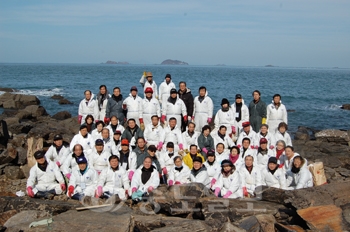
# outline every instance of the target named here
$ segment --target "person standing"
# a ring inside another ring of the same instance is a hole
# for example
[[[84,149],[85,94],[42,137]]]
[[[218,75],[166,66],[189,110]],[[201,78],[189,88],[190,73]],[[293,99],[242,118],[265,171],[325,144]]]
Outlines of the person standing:
[[[170,74],[166,74],[165,79],[165,81],[160,84],[159,89],[159,101],[162,105],[163,108],[163,104],[165,104],[170,95],[170,90],[176,88],[175,84],[173,83],[171,79],[171,75]]]
[[[248,107],[244,104],[244,99],[243,99],[241,94],[236,94],[235,99],[235,103],[232,104],[231,107],[233,111],[235,114],[235,118],[237,123],[239,127],[239,129],[241,129],[243,128],[242,123],[248,121],[249,121],[249,111]]]
[[[145,90],[145,97],[142,101],[142,114],[144,122],[145,127],[153,122],[151,118],[156,115],[156,116],[160,117],[160,105],[158,100],[153,97],[153,90],[151,87],[147,87]]]
[[[130,90],[130,94],[123,102],[123,109],[126,110],[127,110],[127,119],[135,119],[136,124],[143,130],[144,130],[144,126],[142,114],[142,100],[138,95],[138,91],[136,86],[132,86]]]
[[[171,89],[170,91],[170,95],[166,102],[163,102],[162,108],[162,112],[161,123],[164,124],[166,119],[168,120],[173,117],[176,118],[178,127],[181,131],[181,125],[182,120],[187,123],[188,118],[187,116],[186,107],[183,101],[179,98],[178,98],[176,89]]]
[[[267,115],[266,108],[266,103],[261,100],[261,94],[259,90],[255,90],[252,95],[253,95],[253,100],[250,102],[249,107],[249,120],[252,127],[255,132],[259,132],[259,130],[262,124],[266,124],[266,119]]]
[[[186,131],[187,124],[192,121],[193,111],[193,103],[194,99],[190,89],[186,87],[186,82],[182,81],[179,83],[179,87],[178,94],[179,98],[185,103],[188,119],[188,120],[186,123],[182,117],[182,123],[181,130],[182,132]]]
[[[105,116],[107,103],[109,98],[111,97],[109,93],[108,92],[106,85],[101,85],[99,88],[99,92],[96,97],[96,100],[98,104],[99,113],[97,118],[94,119],[98,120],[103,120]]]
[[[266,122],[269,127],[269,131],[272,133],[276,133],[279,125],[282,122],[288,124],[287,113],[287,112],[286,108],[284,104],[282,104],[281,97],[279,94],[275,94],[273,97],[272,103],[268,105],[267,110],[267,115]]]
[[[144,73],[140,80],[140,84],[144,87],[144,97],[146,97],[146,92],[145,92],[147,88],[151,88],[153,93],[153,98],[159,99],[158,98],[158,92],[157,85],[153,79],[153,76],[152,72],[144,72]]]
[[[199,89],[199,96],[195,97],[194,102],[194,114],[193,116],[195,117],[194,121],[196,125],[196,131],[201,132],[201,129],[206,125],[211,123],[213,114],[213,103],[212,99],[208,96],[208,91],[207,93],[206,87],[202,86]]]
[[[125,124],[124,123],[126,120],[125,116],[127,111],[123,110],[122,103],[123,105],[123,97],[122,95],[119,87],[115,87],[113,90],[113,94],[111,98],[109,99],[108,100],[106,108],[106,114],[104,120],[105,124],[108,125],[110,120],[112,116],[116,116],[121,124]]]
[[[80,102],[78,112],[78,120],[79,124],[83,124],[85,121],[85,117],[88,115],[92,115],[96,120],[98,117],[99,112],[98,109],[98,103],[92,98],[94,98],[94,94],[89,90],[87,90],[84,92],[85,98]]]

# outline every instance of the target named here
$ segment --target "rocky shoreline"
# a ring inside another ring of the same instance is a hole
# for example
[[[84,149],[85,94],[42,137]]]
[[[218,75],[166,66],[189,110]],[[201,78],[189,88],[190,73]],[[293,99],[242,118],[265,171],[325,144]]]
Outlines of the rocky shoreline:
[[[84,199],[83,203],[68,199],[65,195],[57,196],[52,200],[32,199],[28,197],[17,197],[16,192],[21,191],[25,192],[26,181],[30,168],[33,163],[33,151],[39,148],[47,149],[51,145],[54,134],[61,133],[65,141],[70,141],[79,129],[77,118],[64,111],[51,116],[46,111],[35,96],[31,96],[6,93],[0,96],[0,106],[11,109],[0,115],[0,120],[5,121],[0,124],[0,227],[0,231],[45,231],[49,229],[53,231],[89,230],[114,231],[270,231],[345,231],[350,230],[350,131],[332,130],[315,131],[301,126],[296,133],[293,143],[296,152],[307,159],[309,163],[323,161],[328,184],[311,188],[291,191],[287,191],[271,188],[262,188],[258,195],[259,199],[247,199],[241,200],[216,198],[212,193],[199,184],[190,184],[182,186],[161,186],[152,194],[146,202],[132,205],[130,201],[121,202],[117,199],[112,199],[106,202],[96,199]],[[46,225],[31,229],[27,228],[31,222],[50,218],[54,221]],[[92,210],[76,211],[77,207],[104,204],[113,204]]]

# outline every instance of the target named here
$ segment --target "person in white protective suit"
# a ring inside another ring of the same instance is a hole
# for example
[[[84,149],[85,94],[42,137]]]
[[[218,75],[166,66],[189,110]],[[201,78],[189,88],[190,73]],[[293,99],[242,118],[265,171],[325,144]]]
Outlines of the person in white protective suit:
[[[236,94],[235,99],[235,103],[232,104],[231,107],[235,115],[235,119],[238,125],[239,129],[237,129],[237,131],[242,129],[243,128],[242,123],[248,121],[249,121],[249,111],[248,107],[244,104],[244,99],[243,99],[241,94]]]
[[[132,197],[133,201],[137,202],[142,200],[143,197],[148,196],[149,193],[152,192],[159,186],[160,182],[159,173],[155,166],[152,165],[152,159],[150,156],[146,156],[143,162],[143,166],[136,170],[131,182]]]
[[[261,138],[260,141],[260,145],[257,151],[257,156],[256,154],[257,160],[257,164],[261,171],[265,170],[267,166],[269,158],[271,157],[275,157],[275,154],[273,150],[269,149],[268,148],[268,142],[266,138]]]
[[[104,123],[103,121],[100,121],[96,122],[96,128],[91,132],[91,136],[93,141],[96,141],[96,139],[102,139],[102,129],[103,129],[105,124]]]
[[[206,125],[211,123],[213,115],[213,108],[214,108],[212,99],[208,96],[208,91],[207,93],[206,87],[202,86],[199,89],[199,96],[195,97],[194,102],[194,107],[192,121],[193,119],[196,125],[196,131],[201,132],[201,129]]]
[[[225,126],[226,128],[226,135],[232,138],[232,134],[236,136],[237,136],[238,129],[238,125],[235,118],[235,114],[231,107],[230,109],[229,101],[225,98],[223,98],[221,104],[222,107],[218,111],[215,116],[214,125],[215,123],[215,131],[214,129],[212,133],[216,133],[216,132],[221,126]]]
[[[189,150],[191,145],[194,144],[198,146],[198,138],[200,135],[200,133],[196,131],[195,130],[196,125],[193,122],[189,122],[188,125],[187,130],[184,132],[182,134],[184,146],[185,151],[186,149]]]
[[[254,166],[258,167],[257,166],[257,156],[256,158],[257,153],[257,149],[253,148],[251,145],[250,139],[248,138],[243,138],[242,143],[242,145],[240,145],[236,146],[240,148],[240,156],[242,164],[244,167],[245,159],[247,156],[252,156],[254,161]]]
[[[104,148],[104,144],[103,140],[99,139],[95,141],[95,147],[89,157],[89,162],[90,166],[94,168],[99,175],[103,170],[104,169],[108,167],[109,162],[109,158],[111,155],[110,151],[105,149]]]
[[[119,150],[119,157],[118,155],[120,162],[119,160],[120,166],[121,166],[126,170],[128,177],[129,181],[131,181],[135,171],[137,167],[137,157],[136,153],[131,150],[129,145],[130,145],[127,139],[122,139],[121,144],[121,150]]]
[[[99,92],[96,97],[96,101],[98,105],[98,111],[99,109],[98,117],[94,119],[103,121],[106,114],[106,108],[108,100],[111,96],[108,92],[106,85],[101,85],[99,88]]]
[[[292,166],[290,170],[287,171],[287,189],[291,190],[304,188],[313,187],[313,179],[312,175],[307,166],[307,163],[305,159],[300,156],[296,156],[293,160]]]
[[[85,157],[80,157],[77,159],[77,163],[79,167],[79,168],[73,170],[69,183],[69,185],[67,193],[68,197],[69,197],[76,200],[82,200],[83,197],[87,196],[92,197],[94,196],[98,178],[98,175],[96,171],[87,164],[87,161]]]
[[[236,170],[240,170],[241,167],[244,166],[244,160],[240,154],[240,148],[237,146],[233,146],[230,151],[229,157],[228,160],[230,160],[235,166]]]
[[[153,75],[152,72],[144,72],[140,80],[140,83],[144,89],[145,96],[146,98],[146,89],[151,87],[153,95],[152,97],[158,99],[158,92],[157,85],[153,79]]]
[[[170,95],[166,102],[163,102],[162,106],[162,110],[161,123],[165,125],[166,120],[168,120],[173,117],[177,119],[177,124],[181,132],[182,115],[184,121],[187,122],[187,113],[185,103],[178,97],[176,89],[171,89],[170,91]]]
[[[277,131],[275,134],[275,141],[282,140],[286,143],[287,146],[292,146],[292,141],[290,136],[288,132],[287,133],[288,127],[288,126],[285,122],[281,122],[278,126],[278,130]]]
[[[166,150],[161,151],[159,154],[159,162],[164,175],[168,175],[169,171],[174,167],[174,162],[173,158],[177,156],[179,156],[179,154],[174,152],[174,143],[170,142],[169,141],[166,145]]]
[[[57,164],[58,167],[61,167],[68,155],[69,155],[70,151],[69,147],[64,144],[63,143],[63,137],[59,134],[58,134],[54,136],[53,143],[49,148],[45,154],[46,160],[51,161]]]
[[[168,176],[168,185],[171,186],[175,184],[176,185],[190,183],[190,177],[191,171],[186,164],[185,166],[184,163],[182,161],[182,157],[180,156],[175,156],[173,159],[174,165],[170,170]]]
[[[144,129],[144,125],[142,113],[143,109],[142,108],[142,102],[143,102],[142,98],[138,96],[138,91],[136,86],[132,86],[130,90],[130,94],[129,95],[123,102],[123,109],[128,111],[126,116],[128,121],[130,119],[134,119],[136,123],[142,130]]]
[[[230,151],[232,149],[226,149],[224,144],[222,143],[217,143],[215,149],[215,153],[216,159],[215,159],[220,165],[222,161],[222,160],[227,159],[229,159]]]
[[[154,145],[156,146],[158,151],[159,151],[162,149],[165,137],[165,133],[159,122],[159,118],[157,115],[153,115],[151,119],[153,121],[149,124],[147,124],[144,133],[144,137],[147,142],[147,145]]]
[[[163,108],[163,104],[166,104],[168,97],[169,99],[170,94],[170,90],[176,88],[175,84],[172,81],[171,76],[170,74],[166,74],[164,82],[161,83],[159,87],[159,101]]]
[[[73,149],[76,144],[80,144],[83,148],[86,155],[88,156],[92,151],[94,144],[94,142],[91,136],[87,131],[87,127],[86,125],[82,125],[81,124],[79,133],[74,136],[71,141],[70,146],[70,151],[73,151]]]
[[[229,160],[223,160],[221,164],[221,172],[218,177],[218,179],[213,187],[214,191],[214,193],[217,197],[230,198],[242,198],[243,196],[241,186],[241,177],[239,173],[233,163]]]
[[[210,181],[210,187],[212,187],[216,182],[220,173],[221,169],[221,160],[219,163],[216,159],[215,152],[213,151],[208,151],[207,158],[203,165],[206,167],[207,171]]]
[[[90,90],[86,90],[84,93],[85,97],[80,103],[79,105],[78,112],[78,120],[79,124],[83,124],[85,121],[85,117],[90,114],[91,115],[95,118],[93,119],[97,119],[99,114],[98,103],[95,99],[94,101],[94,95]]]
[[[284,104],[282,104],[281,97],[279,94],[275,94],[273,97],[272,103],[267,106],[267,112],[266,123],[269,127],[269,131],[272,133],[276,133],[278,128],[279,123],[283,122],[287,124],[288,124],[287,113],[287,112],[286,108]]]
[[[203,159],[200,157],[197,156],[193,158],[193,167],[191,171],[190,177],[191,183],[202,183],[205,187],[210,188],[210,179],[208,174],[207,169],[203,164]]]
[[[119,123],[119,121],[117,117],[116,116],[112,116],[110,119],[110,122],[108,126],[105,127],[108,128],[110,132],[110,136],[112,137],[116,130],[120,131],[123,135],[123,133],[125,129],[123,125]]]
[[[84,156],[89,162],[89,157],[84,153],[83,148],[80,144],[76,144],[73,148],[73,152],[68,155],[61,167],[62,172],[67,179],[69,180],[71,176],[71,174],[73,170],[78,168],[77,162],[76,162],[78,158]]]
[[[270,187],[278,188],[282,189],[286,189],[286,178],[285,174],[281,168],[280,170],[276,157],[270,157],[268,161],[268,165],[262,171],[262,184],[267,186]]]
[[[118,130],[114,132],[112,143],[111,154],[113,155],[117,155],[119,158],[119,151],[121,148],[121,131]]]
[[[175,152],[177,152],[184,149],[183,142],[182,134],[180,128],[181,127],[178,127],[176,118],[171,118],[170,117],[168,126],[164,129],[164,140],[163,149],[165,149],[165,145],[169,142],[173,142],[174,144],[174,148]]]
[[[37,151],[34,153],[34,157],[37,163],[30,169],[29,177],[27,181],[27,186],[26,188],[28,196],[33,198],[34,197],[39,198],[52,199],[55,195],[62,194],[66,190],[66,186],[62,175],[57,165],[53,162],[48,162],[45,158],[45,151]]]
[[[252,149],[257,149],[260,142],[256,141],[257,137],[257,133],[253,130],[250,124],[250,122],[245,122],[241,125],[243,125],[243,129],[240,133],[238,138],[236,142],[236,144],[241,146],[242,144],[242,140],[245,138],[249,138],[250,140],[250,144]]]
[[[292,164],[295,157],[300,156],[299,154],[294,151],[294,147],[290,146],[286,146],[285,151],[285,153],[279,158],[280,168],[282,168],[285,173],[285,174],[292,168]],[[307,166],[307,162],[305,158],[306,164]]]
[[[216,145],[220,143],[224,144],[225,150],[225,152],[229,152],[230,148],[233,146],[235,146],[235,144],[232,139],[227,133],[227,129],[225,125],[221,125],[216,132],[216,133],[212,134],[214,133],[211,134],[214,140],[214,145],[216,148]]]
[[[121,200],[125,200],[129,197],[129,192],[128,192],[130,187],[127,173],[125,169],[119,164],[119,159],[117,155],[113,155],[109,157],[109,167],[103,170],[99,176],[97,186],[96,193],[97,197],[104,198],[109,198],[114,195],[118,195]]]
[[[245,157],[244,162],[245,160],[245,165],[240,168],[239,172],[241,177],[243,190],[243,195],[246,197],[251,197],[256,196],[254,192],[256,188],[257,187],[262,185],[261,171],[260,171],[259,167],[255,166],[254,163],[254,157],[249,155]]]
[[[151,120],[152,116],[157,115],[159,118],[160,116],[160,105],[158,100],[152,97],[153,92],[152,88],[149,87],[145,89],[145,97],[142,101],[142,112],[144,124],[146,126],[150,124],[151,124]]]
[[[260,128],[260,130],[257,134],[256,141],[260,141],[261,138],[264,138],[268,141],[267,145],[268,149],[272,150],[274,149],[276,144],[275,135],[269,131],[269,126],[266,124],[262,124]]]

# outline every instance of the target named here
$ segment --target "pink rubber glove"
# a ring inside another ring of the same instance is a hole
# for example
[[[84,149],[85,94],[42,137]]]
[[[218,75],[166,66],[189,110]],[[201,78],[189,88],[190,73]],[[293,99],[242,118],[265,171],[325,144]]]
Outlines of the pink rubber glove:
[[[167,175],[168,173],[167,169],[166,168],[165,166],[162,170],[164,175]]]
[[[180,185],[182,183],[180,181],[176,181],[175,184],[176,185]]]
[[[257,145],[253,148],[258,149],[259,147]]]
[[[110,118],[106,117],[104,117],[104,122],[107,126],[109,124],[110,120]]]
[[[163,146],[163,142],[159,142],[157,148],[160,152]]]
[[[137,190],[137,188],[135,187],[132,188],[132,193],[136,192]]]
[[[239,143],[237,146],[240,150],[241,146]]]
[[[148,191],[149,193],[153,191],[154,189],[151,185],[149,188],[148,186]]]
[[[251,145],[250,148],[253,149],[255,148],[254,145]]]
[[[60,183],[60,186],[63,192],[66,190],[66,186],[63,182],[61,185]]]
[[[246,187],[243,187],[243,195],[247,197],[248,196],[248,192]]]
[[[216,183],[216,179],[214,177],[211,181],[211,187]]]
[[[208,124],[210,124],[212,120],[212,118],[208,118],[207,120]]]
[[[183,144],[180,143],[179,145],[179,149],[182,150],[183,150]]]
[[[183,118],[186,123],[188,120],[188,116],[186,115],[184,115]]]
[[[214,193],[216,197],[217,195],[217,198],[220,192],[220,188],[216,187],[218,188],[215,188],[215,192]]]
[[[174,180],[169,180],[169,181],[168,185],[171,186],[174,184],[173,181]]]
[[[166,116],[164,115],[162,115],[160,121],[163,125],[164,124],[166,119]]]
[[[81,124],[82,119],[82,115],[78,115],[78,123]]]
[[[192,117],[192,121],[194,121],[195,120],[195,116],[193,115]]]
[[[236,127],[235,126],[231,126],[232,133],[235,134],[236,134]]]
[[[103,191],[103,190],[102,186],[98,186],[97,189],[97,196],[100,197],[102,195]]]
[[[71,174],[69,173],[66,174],[67,179],[69,179],[70,181]]]
[[[232,193],[233,192],[229,191],[222,197],[224,198],[228,198]]]
[[[274,147],[275,146],[271,145],[270,144],[269,149],[273,150],[271,149],[274,149]]]
[[[143,118],[139,118],[139,120],[140,124],[144,123]]]
[[[60,167],[61,165],[59,161],[56,161],[57,166]]]
[[[201,150],[205,152],[206,155],[208,152],[207,147],[206,149],[205,147]]]
[[[134,174],[133,170],[132,172],[131,170],[128,175],[129,180],[131,181]]]
[[[70,185],[68,188],[68,196],[71,197],[74,191],[74,186]]]
[[[125,195],[128,196],[129,196],[128,191],[129,190],[125,190]]]
[[[27,186],[27,192],[29,197],[34,198],[34,194],[33,189],[30,185],[28,188]]]

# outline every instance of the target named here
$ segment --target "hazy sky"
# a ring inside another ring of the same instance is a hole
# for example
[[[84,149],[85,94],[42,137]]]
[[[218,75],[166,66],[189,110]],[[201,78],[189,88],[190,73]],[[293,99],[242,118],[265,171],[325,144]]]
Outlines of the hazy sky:
[[[158,64],[167,58],[185,61],[192,65],[213,65],[217,64],[253,66],[271,64],[281,66],[325,67],[350,67],[350,1],[314,0],[287,0],[283,1],[269,0],[248,0],[208,1],[204,0],[192,1],[86,1],[38,1],[34,0],[26,1],[13,0],[9,1],[0,1],[0,62],[85,63],[100,63],[109,60],[130,62],[136,64]]]

